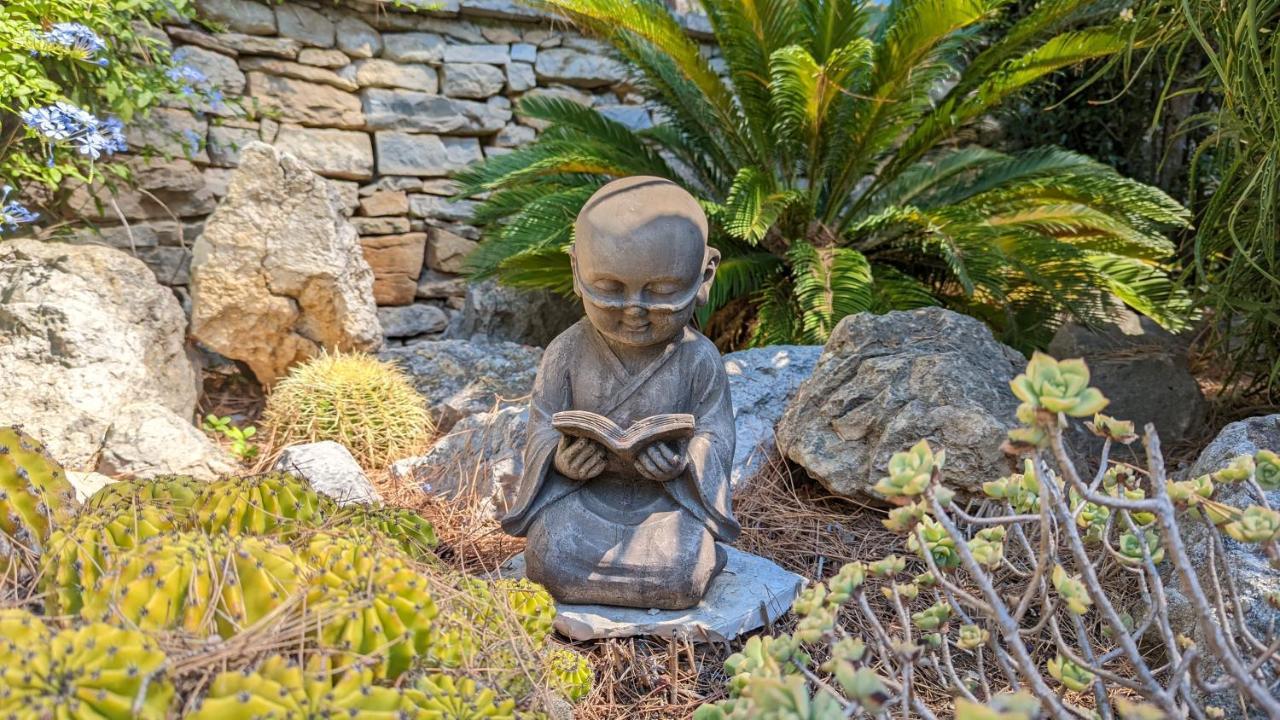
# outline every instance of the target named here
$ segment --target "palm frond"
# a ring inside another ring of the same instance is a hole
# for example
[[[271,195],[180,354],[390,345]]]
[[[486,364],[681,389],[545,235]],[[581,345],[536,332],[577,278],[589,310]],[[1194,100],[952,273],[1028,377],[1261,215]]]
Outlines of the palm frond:
[[[834,247],[819,248],[807,243],[796,243],[787,254],[791,263],[795,298],[802,314],[802,337],[807,343],[824,344],[837,321],[850,314],[870,310],[873,306],[873,281],[870,265],[864,255],[850,248]]]
[[[872,290],[873,298],[871,311],[881,313],[897,310],[908,310],[939,305],[938,300],[926,284],[890,265],[872,264],[873,286]]]
[[[777,191],[772,174],[761,171],[757,168],[748,166],[741,169],[734,181],[721,214],[721,221],[725,231],[734,237],[754,245],[760,242],[784,210],[803,196],[795,190]]]
[[[1187,329],[1197,314],[1190,293],[1158,267],[1135,259],[1102,254],[1090,255],[1087,259],[1107,281],[1110,291],[1134,309],[1152,319],[1170,332],[1180,332]]]
[[[785,268],[781,259],[768,252],[755,251],[751,252],[724,256],[717,269],[715,280],[712,285],[708,301],[698,312],[699,322],[705,324],[713,313],[734,299],[756,294],[768,284],[769,280]]]

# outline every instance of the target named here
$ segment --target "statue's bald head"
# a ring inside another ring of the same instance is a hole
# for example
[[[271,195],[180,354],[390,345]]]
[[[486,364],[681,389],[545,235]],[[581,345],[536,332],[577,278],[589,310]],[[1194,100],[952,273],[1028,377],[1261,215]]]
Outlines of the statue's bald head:
[[[681,332],[695,308],[705,302],[720,257],[717,251],[707,248],[708,220],[695,198],[677,184],[663,178],[640,176],[616,180],[599,189],[584,206],[576,219],[573,255],[575,287],[584,297],[588,320],[608,338],[634,346],[661,342]]]
[[[663,259],[684,266],[684,274],[697,275],[703,262],[708,230],[707,217],[694,197],[674,182],[657,177],[635,176],[610,182],[594,193],[579,213],[575,225],[575,240],[579,262],[605,254],[613,255],[622,254],[645,267]]]

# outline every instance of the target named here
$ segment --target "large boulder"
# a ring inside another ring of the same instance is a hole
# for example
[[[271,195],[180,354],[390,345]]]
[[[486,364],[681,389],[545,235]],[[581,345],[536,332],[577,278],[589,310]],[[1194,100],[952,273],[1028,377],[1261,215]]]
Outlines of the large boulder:
[[[1239,594],[1247,624],[1258,637],[1264,637],[1272,629],[1280,625],[1280,612],[1266,601],[1269,594],[1280,592],[1280,568],[1273,567],[1260,546],[1236,542],[1223,534],[1226,557],[1218,556],[1216,563],[1219,568],[1226,568]],[[1212,473],[1225,467],[1237,456],[1255,454],[1259,449],[1280,452],[1280,414],[1254,417],[1227,425],[1199,456],[1186,477],[1193,478]],[[1202,585],[1208,593],[1212,582],[1209,572],[1210,529],[1202,523],[1182,516],[1180,520],[1183,539],[1192,565],[1199,569]],[[1195,628],[1194,612],[1191,604],[1171,570],[1166,570],[1170,616],[1174,628]],[[1257,503],[1241,483],[1215,483],[1215,500],[1241,508]],[[1280,507],[1280,489],[1266,493],[1267,501],[1272,508]]]
[[[1026,362],[1020,354],[995,340],[987,327],[977,320],[938,307],[879,315],[862,313],[844,318],[833,331],[810,378],[802,384],[778,426],[778,444],[786,457],[798,464],[830,491],[846,497],[867,498],[873,485],[884,475],[891,455],[923,439],[946,452],[946,475],[951,486],[977,494],[983,482],[1008,473],[1010,465],[1000,447],[1014,422],[1017,403],[1008,385]]]
[[[145,264],[118,249],[14,239],[0,245],[0,424],[21,424],[44,443],[54,457],[72,469],[142,476],[179,471],[207,478],[232,469],[228,459],[190,423],[197,403],[198,375],[185,346],[185,317],[174,293],[160,285]]]
[[[1197,431],[1205,418],[1206,404],[1198,384],[1188,366],[1188,339],[1171,334],[1149,319],[1123,308],[1113,321],[1092,330],[1075,323],[1065,324],[1057,331],[1048,348],[1049,354],[1057,358],[1083,358],[1088,364],[1092,386],[1097,387],[1110,401],[1106,414],[1135,422],[1137,429],[1154,422],[1164,446],[1173,446]],[[1102,440],[1086,430],[1082,423],[1072,423],[1069,440],[1074,449],[1088,452],[1091,461],[1101,446]]]
[[[491,410],[501,405],[524,403],[531,389],[542,354],[541,349],[510,342],[474,342],[463,340],[418,341],[405,346],[388,348],[379,354],[380,359],[398,364],[409,376],[414,386],[425,398],[440,431],[447,432],[461,419],[474,414]]]
[[[383,342],[373,295],[373,274],[363,255],[356,232],[343,215],[343,205],[328,182],[311,172],[302,162],[263,143],[252,143],[242,150],[240,164],[231,179],[228,194],[209,219],[194,246],[191,273],[192,335],[211,349],[227,357],[245,362],[263,385],[270,386],[294,364],[325,350],[373,350]]]
[[[731,486],[735,490],[742,488],[767,464],[776,451],[775,435],[776,427],[789,403],[801,385],[812,373],[822,350],[821,346],[767,346],[726,354],[723,359],[729,382],[734,413],[736,441],[733,465],[731,472]]]
[[[491,341],[500,340],[544,347],[555,337],[579,320],[582,315],[582,304],[548,291],[532,291],[505,287],[492,279],[467,285],[463,310],[453,318],[446,333],[447,337],[465,339],[482,337]]]

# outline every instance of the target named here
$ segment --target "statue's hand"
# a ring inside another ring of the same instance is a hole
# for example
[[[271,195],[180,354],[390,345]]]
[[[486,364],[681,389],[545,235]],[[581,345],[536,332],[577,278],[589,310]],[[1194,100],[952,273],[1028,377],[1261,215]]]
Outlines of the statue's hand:
[[[637,457],[635,466],[637,471],[647,479],[658,482],[667,482],[679,476],[687,468],[688,460],[684,453],[672,449],[662,442],[654,442],[643,450]]]
[[[608,456],[606,449],[596,442],[586,438],[576,438],[562,437],[557,448],[554,463],[557,470],[566,477],[573,480],[588,480],[601,474],[606,467]]]

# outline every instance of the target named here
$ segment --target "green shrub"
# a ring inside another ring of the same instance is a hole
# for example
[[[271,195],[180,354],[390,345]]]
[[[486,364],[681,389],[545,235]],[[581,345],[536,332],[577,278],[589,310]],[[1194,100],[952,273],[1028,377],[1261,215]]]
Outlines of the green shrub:
[[[987,320],[1005,340],[1024,348],[1045,342],[1066,313],[1092,321],[1108,314],[1111,293],[1170,328],[1182,325],[1187,305],[1164,271],[1173,248],[1162,232],[1187,223],[1187,213],[1168,196],[1075,153],[1049,147],[1012,154],[963,145],[960,134],[1021,90],[1056,70],[1122,51],[1142,28],[1129,23],[1078,26],[1078,20],[1101,4],[1089,0],[1043,1],[999,35],[989,29],[1004,4],[986,0],[898,0],[874,29],[867,29],[867,4],[861,0],[714,0],[704,3],[729,73],[723,80],[663,4],[649,0],[548,0],[544,3],[607,40],[632,68],[638,90],[655,108],[660,125],[636,132],[578,103],[547,97],[525,98],[518,112],[550,124],[535,143],[461,173],[462,195],[487,194],[474,214],[487,236],[470,260],[479,275],[495,274],[509,284],[571,291],[568,245],[574,216],[596,188],[618,175],[656,175],[679,182],[704,201],[723,260],[703,320],[734,300],[753,302],[753,342],[821,342],[846,314],[942,304]]]
[[[1133,425],[1097,414],[1108,402],[1089,382],[1088,368],[1080,360],[1057,361],[1038,353],[1012,384],[1022,426],[1010,433],[1010,445],[1027,453],[1026,472],[984,484],[985,499],[961,499],[945,485],[945,457],[924,443],[893,457],[877,491],[895,507],[884,525],[905,537],[911,557],[890,555],[873,562],[853,562],[805,590],[793,606],[798,620],[792,633],[752,638],[726,662],[728,699],[699,708],[694,720],[748,719],[821,720],[878,715],[935,717],[921,686],[953,696],[956,720],[1121,717],[1127,719],[1224,716],[1220,701],[1280,717],[1280,700],[1271,689],[1280,665],[1274,637],[1257,637],[1247,626],[1234,584],[1218,580],[1231,558],[1221,551],[1212,583],[1192,562],[1181,539],[1184,525],[1208,521],[1212,535],[1204,540],[1222,548],[1222,536],[1264,546],[1272,559],[1280,557],[1280,513],[1268,506],[1264,491],[1280,486],[1280,457],[1266,450],[1237,460],[1214,476],[1174,482],[1167,477],[1154,429],[1146,428],[1147,468],[1107,464],[1113,444],[1136,441]],[[1088,417],[1094,432],[1104,437],[1101,474],[1082,479],[1067,453],[1063,438],[1067,422]],[[1234,483],[1258,504],[1242,509],[1216,499],[1214,484]],[[1191,619],[1180,623],[1171,617],[1168,596],[1177,587],[1191,605]]]
[[[183,21],[194,13],[190,0],[8,0],[0,5],[0,186],[10,189],[0,204],[0,233],[10,233],[34,219],[17,197],[48,197],[66,178],[87,182],[95,179],[128,177],[124,167],[107,163],[113,154],[124,149],[123,126],[149,111],[163,100],[205,90],[203,76],[189,68],[174,65],[159,23]]]

